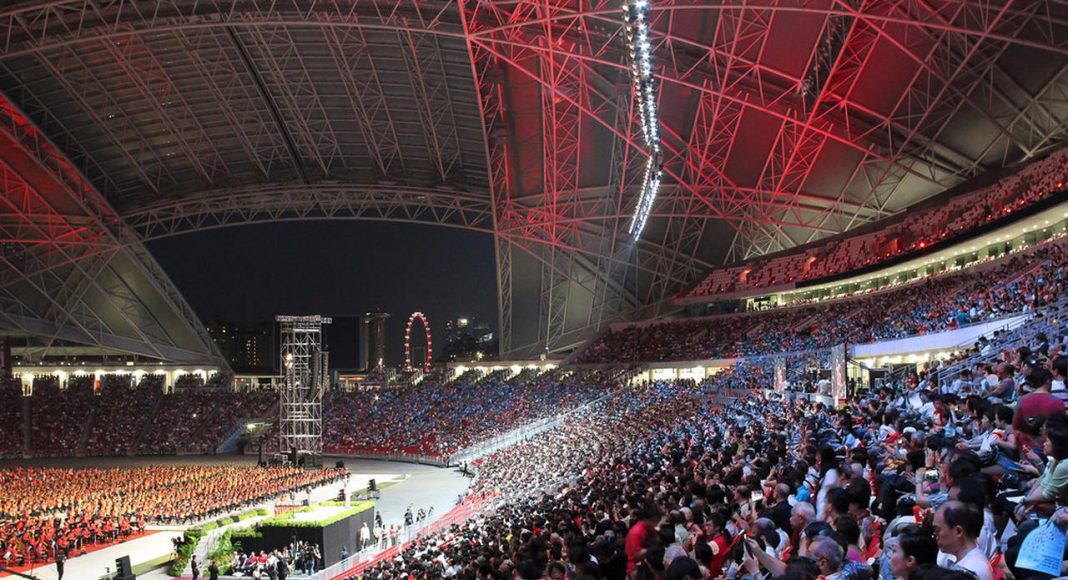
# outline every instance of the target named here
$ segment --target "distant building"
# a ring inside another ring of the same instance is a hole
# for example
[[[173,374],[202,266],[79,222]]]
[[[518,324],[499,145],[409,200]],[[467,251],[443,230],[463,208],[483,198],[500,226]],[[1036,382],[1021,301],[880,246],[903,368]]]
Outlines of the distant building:
[[[361,371],[367,372],[381,369],[385,367],[386,347],[386,322],[390,314],[378,310],[361,315],[360,325],[359,348],[359,366]]]
[[[447,362],[492,359],[497,357],[498,345],[495,332],[488,323],[472,317],[462,317],[445,321],[444,346],[437,360]]]
[[[247,325],[222,321],[216,321],[209,324],[207,328],[220,353],[235,371],[270,370],[273,359],[273,329],[269,322],[251,324]]]

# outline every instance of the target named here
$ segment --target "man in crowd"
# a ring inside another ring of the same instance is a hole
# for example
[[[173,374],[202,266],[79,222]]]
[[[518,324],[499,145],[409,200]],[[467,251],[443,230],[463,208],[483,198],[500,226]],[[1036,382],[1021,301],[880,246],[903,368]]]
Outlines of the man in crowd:
[[[978,546],[977,541],[983,526],[983,514],[976,506],[957,501],[949,501],[936,511],[934,518],[934,530],[939,549],[954,559],[949,568],[960,569],[973,573],[979,580],[992,580],[993,575],[988,558]]]

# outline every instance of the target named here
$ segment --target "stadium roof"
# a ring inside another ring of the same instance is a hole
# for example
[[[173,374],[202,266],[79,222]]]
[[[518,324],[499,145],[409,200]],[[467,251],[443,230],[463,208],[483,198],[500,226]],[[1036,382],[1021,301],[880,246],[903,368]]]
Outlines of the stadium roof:
[[[938,0],[652,0],[652,32],[657,59],[665,184],[640,242],[626,236],[646,158],[633,108],[620,1],[312,0],[45,0],[17,2],[0,9],[0,91],[11,105],[9,119],[28,118],[59,150],[101,203],[101,233],[123,239],[121,256],[136,256],[135,271],[152,271],[155,263],[138,242],[201,229],[270,220],[365,219],[432,223],[495,235],[503,350],[515,356],[568,348],[608,321],[654,313],[678,290],[715,264],[787,248],[889,215],[987,170],[1040,155],[1064,142],[1068,113],[1068,4],[1059,0],[970,2]],[[53,328],[68,328],[85,318],[105,319],[107,307],[79,294],[77,280],[96,281],[98,269],[85,262],[75,276],[40,290],[55,295],[51,309],[30,291],[8,292],[4,309]],[[160,271],[147,277],[156,294],[137,297],[142,312],[126,311],[131,329],[156,319],[166,335],[187,333],[183,348],[217,359],[199,324]],[[103,326],[148,345],[183,342],[115,330],[116,320]],[[45,194],[55,201],[71,195],[70,185]],[[8,215],[9,222],[28,226],[35,217]],[[3,265],[27,284],[10,260]],[[86,217],[60,212],[67,223]]]

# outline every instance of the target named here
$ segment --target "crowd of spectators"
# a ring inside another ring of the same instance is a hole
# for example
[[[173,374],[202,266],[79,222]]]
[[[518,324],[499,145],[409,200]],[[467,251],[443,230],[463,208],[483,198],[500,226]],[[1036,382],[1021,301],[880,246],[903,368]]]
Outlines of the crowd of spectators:
[[[273,396],[265,392],[240,393],[224,388],[201,387],[179,388],[172,394],[164,395],[156,410],[151,427],[141,438],[136,450],[141,454],[211,453],[234,428],[239,418],[260,418],[265,416],[277,401],[277,393]]]
[[[75,454],[79,442],[89,421],[94,393],[94,384],[95,380],[93,376],[72,376],[67,382],[66,389],[61,389],[58,377],[51,375],[41,375],[33,378],[33,395],[30,399],[31,418],[30,433],[31,448],[36,456],[71,456]]]
[[[33,377],[31,394],[27,397],[19,380],[15,378],[0,385],[0,457],[19,457],[23,455],[24,410],[28,409],[29,453],[34,456],[106,456],[140,454],[210,453],[246,419],[260,419],[273,415],[272,411],[278,400],[277,393],[269,391],[238,393],[215,381],[204,382],[198,378],[191,379],[173,393],[164,393],[164,377],[155,373],[136,377],[131,374],[112,373],[100,375],[72,375],[62,385],[59,377],[50,373]]]
[[[405,578],[534,579],[550,578],[682,580],[774,578],[816,580],[1014,578],[1024,580],[1052,577],[1024,567],[1020,554],[1029,535],[1055,525],[1063,537],[1068,521],[1068,459],[1068,424],[1063,401],[1049,393],[1065,363],[1056,348],[1033,344],[1005,356],[1025,359],[1017,370],[1001,369],[997,386],[944,388],[924,374],[899,391],[885,389],[837,409],[805,401],[705,398],[720,386],[716,378],[702,388],[657,383],[635,393],[623,392],[525,444],[483,460],[471,492],[500,498],[492,512],[417,542],[395,557],[363,572],[368,580]],[[1058,568],[1068,566],[1061,550],[1044,554]],[[1006,396],[1010,384],[1019,397]]]
[[[865,343],[956,329],[965,325],[1029,311],[1060,299],[1065,290],[1068,261],[1068,241],[1060,237],[1027,251],[976,268],[927,279],[897,289],[824,303],[758,312],[627,326],[607,332],[577,357],[576,362],[585,363],[684,360],[697,360],[800,351],[831,346],[842,342]]]
[[[243,420],[250,419],[256,420],[277,417],[277,411],[274,411],[279,401],[278,392],[266,390],[260,390],[241,393],[229,392],[227,397],[231,401],[222,403],[213,417],[206,421],[196,438],[203,445],[202,450],[206,453],[211,453],[233,430],[244,426]],[[182,450],[190,451],[192,447],[186,447]]]
[[[323,558],[319,546],[310,542],[296,541],[285,547],[257,553],[245,553],[239,549],[233,556],[229,564],[229,576],[246,577],[256,580],[266,580],[270,578],[284,578],[295,574],[310,575],[322,569]]]
[[[350,472],[342,468],[307,471],[297,469],[226,466],[152,466],[129,469],[14,468],[0,470],[0,550],[8,563],[18,565],[55,559],[57,553],[72,556],[82,553],[92,544],[111,543],[135,529],[143,529],[146,524],[188,524],[207,517],[220,517],[282,495],[336,482],[348,477]]]
[[[328,453],[355,454],[364,453],[420,455],[446,457],[470,445],[490,438],[518,426],[583,404],[604,393],[611,384],[606,377],[591,373],[573,374],[561,371],[534,375],[528,372],[508,379],[509,370],[502,370],[483,377],[470,373],[444,385],[429,380],[412,387],[334,393],[328,402],[324,414],[324,450]]]
[[[162,379],[152,375],[146,375],[135,388],[132,383],[132,375],[104,375],[101,381],[101,389],[98,396],[93,399],[92,416],[84,450],[87,455],[96,456],[126,455],[135,451],[135,443],[139,434],[149,426],[151,412],[162,393]]]
[[[23,396],[21,383],[18,379],[10,380],[0,380],[0,458],[21,457],[23,453]]]
[[[874,232],[832,239],[804,250],[762,260],[750,261],[743,265],[716,269],[694,286],[683,298],[692,299],[755,289],[790,287],[798,283],[847,273],[894,258],[923,250],[1004,218],[1063,191],[1068,181],[1068,151],[1060,151],[988,187],[953,197],[943,204],[929,209],[911,212],[908,216]]]

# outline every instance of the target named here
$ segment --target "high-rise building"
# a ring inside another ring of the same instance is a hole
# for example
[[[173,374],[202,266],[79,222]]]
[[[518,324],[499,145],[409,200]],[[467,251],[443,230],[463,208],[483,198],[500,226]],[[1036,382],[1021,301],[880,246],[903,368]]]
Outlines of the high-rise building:
[[[386,337],[385,326],[390,314],[379,311],[365,313],[361,318],[359,344],[359,357],[360,371],[370,371],[382,369],[385,365],[386,349]]]
[[[261,370],[269,369],[272,363],[273,337],[272,328],[269,323],[261,323],[246,325],[216,321],[208,325],[207,329],[220,352],[234,370],[242,371]]]
[[[451,361],[481,360],[485,358],[496,358],[497,352],[497,346],[496,335],[487,323],[472,317],[462,317],[445,321],[444,344],[438,360]]]

